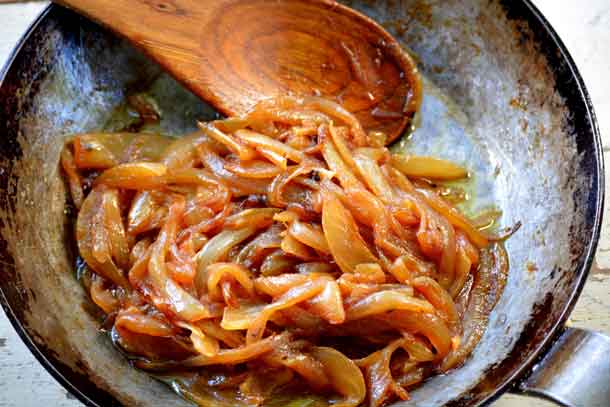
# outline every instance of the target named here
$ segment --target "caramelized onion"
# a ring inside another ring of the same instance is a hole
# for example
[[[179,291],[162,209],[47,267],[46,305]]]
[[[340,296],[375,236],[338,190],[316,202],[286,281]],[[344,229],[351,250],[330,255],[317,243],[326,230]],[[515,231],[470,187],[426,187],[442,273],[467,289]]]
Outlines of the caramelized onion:
[[[452,206],[453,200],[425,179],[450,180],[468,176],[464,168],[440,159],[392,154],[383,145],[386,135],[378,131],[366,134],[355,116],[339,104],[316,97],[285,96],[260,102],[248,115],[199,124],[200,131],[174,140],[162,136],[130,133],[77,135],[62,150],[61,162],[78,214],[75,233],[81,258],[88,264],[82,279],[92,299],[106,315],[115,343],[136,359],[135,366],[155,372],[197,403],[232,406],[306,404],[354,407],[367,403],[373,407],[408,397],[407,391],[434,372],[444,372],[464,362],[484,334],[488,319],[506,284],[508,260],[500,241],[507,236],[491,236]],[[367,84],[368,61],[361,62],[357,45],[341,44],[352,59],[355,75]],[[373,115],[381,120],[398,114],[398,109],[378,106]],[[294,399],[294,392],[317,395]]]
[[[323,364],[327,376],[328,376],[335,391],[342,395],[344,399],[333,402],[333,406],[350,407],[356,407],[363,401],[366,395],[366,389],[364,379],[361,372],[354,362],[348,358],[342,353],[332,348],[326,347],[315,347],[311,350],[311,354]]]
[[[330,196],[324,202],[322,221],[323,228],[330,251],[335,261],[344,273],[352,273],[357,265],[363,263],[374,263],[378,261],[369,249],[359,233],[357,226],[351,214],[341,203],[338,198]]]

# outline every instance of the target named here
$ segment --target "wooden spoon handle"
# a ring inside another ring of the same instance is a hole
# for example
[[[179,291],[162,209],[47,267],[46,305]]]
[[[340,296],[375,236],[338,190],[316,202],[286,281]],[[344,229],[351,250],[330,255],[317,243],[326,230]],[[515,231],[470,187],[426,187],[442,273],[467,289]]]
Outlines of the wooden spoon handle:
[[[193,0],[111,0],[53,0],[59,4],[74,10],[126,37],[178,79],[195,91],[203,87],[196,84],[200,80],[201,64],[200,49],[203,32],[210,21],[230,0],[215,0],[211,1]],[[199,95],[205,98],[210,95]]]
[[[389,34],[374,22],[351,9],[331,0],[114,0],[56,0],[125,36],[196,94],[227,115],[244,114],[262,99],[287,94],[323,96],[336,101],[356,116],[366,130],[386,134],[389,142],[399,135],[417,109],[421,96],[421,88],[414,63]]]

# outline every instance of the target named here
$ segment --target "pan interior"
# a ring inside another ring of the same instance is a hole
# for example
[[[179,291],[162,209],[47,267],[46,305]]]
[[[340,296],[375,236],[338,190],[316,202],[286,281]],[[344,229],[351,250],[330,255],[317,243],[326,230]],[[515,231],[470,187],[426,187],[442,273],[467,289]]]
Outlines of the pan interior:
[[[467,1],[405,0],[401,1],[354,1],[346,2],[380,22],[415,55],[425,80],[425,96],[417,130],[393,148],[450,159],[466,166],[474,175],[468,186],[473,203],[464,209],[471,214],[494,205],[502,210],[501,228],[522,221],[523,227],[507,242],[511,268],[506,291],[493,313],[485,336],[464,367],[434,378],[412,393],[412,399],[399,405],[438,406],[452,400],[471,405],[490,396],[536,350],[568,306],[579,283],[592,240],[596,239],[599,173],[594,126],[575,82],[565,84],[563,76],[572,74],[556,52],[556,46],[524,4],[513,2],[474,0]],[[151,91],[163,112],[161,131],[178,136],[192,129],[196,119],[213,119],[215,112],[190,94],[127,44],[74,14],[54,6],[29,38],[9,70],[0,91],[5,107],[0,113],[1,184],[6,193],[0,201],[2,272],[2,289],[10,308],[46,359],[55,365],[57,372],[80,388],[82,395],[107,406],[117,400],[126,405],[189,405],[161,384],[134,370],[98,330],[98,315],[74,276],[74,252],[69,209],[66,205],[66,190],[57,165],[65,136],[77,132],[118,129],[127,119],[124,109],[126,96],[134,92]]]

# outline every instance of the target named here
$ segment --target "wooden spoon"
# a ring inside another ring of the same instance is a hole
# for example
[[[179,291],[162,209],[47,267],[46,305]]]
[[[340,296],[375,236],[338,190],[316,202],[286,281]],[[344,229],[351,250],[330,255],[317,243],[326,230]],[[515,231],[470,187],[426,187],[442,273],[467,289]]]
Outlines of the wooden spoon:
[[[56,0],[60,4],[69,7],[125,36],[196,94],[227,115],[243,115],[260,100],[280,95],[320,95],[337,101],[357,116],[366,130],[384,132],[389,143],[401,134],[418,108],[421,100],[421,88],[415,63],[391,35],[375,22],[350,8],[328,0],[114,0]]]

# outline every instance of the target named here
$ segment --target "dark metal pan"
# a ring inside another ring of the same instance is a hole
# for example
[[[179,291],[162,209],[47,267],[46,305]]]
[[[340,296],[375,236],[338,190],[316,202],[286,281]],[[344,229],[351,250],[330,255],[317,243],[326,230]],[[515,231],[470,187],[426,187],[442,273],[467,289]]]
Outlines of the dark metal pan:
[[[489,402],[509,389],[534,392],[574,406],[610,406],[610,341],[604,336],[563,327],[586,279],[599,237],[603,203],[603,169],[601,143],[591,103],[574,63],[551,27],[527,0],[417,0],[363,1],[348,2],[384,25],[414,53],[426,78],[426,93],[420,127],[403,147],[440,155],[466,164],[476,175],[471,186],[476,209],[494,202],[503,212],[503,226],[523,221],[523,228],[507,242],[511,266],[507,288],[493,313],[484,338],[463,367],[428,381],[402,406],[474,405]],[[214,116],[210,108],[189,94],[122,40],[67,10],[51,5],[22,39],[0,77],[0,282],[2,306],[26,344],[45,367],[85,404],[92,406],[132,405],[189,405],[163,385],[131,367],[99,330],[94,308],[74,275],[74,254],[65,188],[57,165],[64,134],[103,129],[112,130],[127,94],[153,87],[164,113],[163,127],[175,133],[185,131],[198,119]]]

